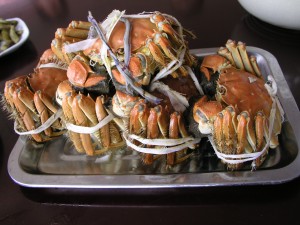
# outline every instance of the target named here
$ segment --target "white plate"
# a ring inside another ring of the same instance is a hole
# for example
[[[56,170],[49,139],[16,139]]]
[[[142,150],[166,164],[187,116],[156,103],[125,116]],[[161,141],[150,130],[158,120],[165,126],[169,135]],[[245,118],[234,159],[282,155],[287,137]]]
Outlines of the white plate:
[[[18,23],[16,27],[16,30],[21,30],[23,31],[21,36],[19,42],[18,42],[10,47],[4,51],[0,53],[0,57],[2,57],[16,50],[17,49],[28,39],[29,35],[29,30],[26,24],[22,19],[18,18],[11,18],[9,19],[5,19],[9,21],[14,20],[18,21]]]
[[[298,0],[242,0],[238,0],[242,7],[246,10],[251,14],[265,22],[269,23],[273,25],[289,29],[300,30],[300,1]]]

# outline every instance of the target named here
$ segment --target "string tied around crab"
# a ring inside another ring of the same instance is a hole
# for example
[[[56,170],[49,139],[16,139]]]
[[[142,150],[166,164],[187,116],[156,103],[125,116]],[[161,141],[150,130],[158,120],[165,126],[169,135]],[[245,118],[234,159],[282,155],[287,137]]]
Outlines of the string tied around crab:
[[[158,139],[160,138],[154,139],[144,138],[140,136],[133,134],[129,134],[125,132],[124,131],[123,136],[126,142],[127,146],[137,151],[142,153],[160,155],[167,154],[180,151],[184,149],[189,148],[194,149],[196,144],[200,142],[201,138],[195,138],[191,136],[182,138],[174,139],[166,139],[168,138]],[[156,146],[152,148],[148,147],[142,147],[145,145],[149,145]],[[134,144],[134,140],[139,142],[142,144],[138,145]]]

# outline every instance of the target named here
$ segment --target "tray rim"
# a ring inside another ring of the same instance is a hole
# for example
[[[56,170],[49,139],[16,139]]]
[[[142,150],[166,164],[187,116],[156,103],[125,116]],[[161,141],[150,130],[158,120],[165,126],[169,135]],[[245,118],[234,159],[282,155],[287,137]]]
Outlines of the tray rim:
[[[292,180],[300,176],[300,154],[298,153],[295,159],[289,164],[283,167],[277,169],[250,171],[236,171],[200,173],[165,174],[157,175],[64,175],[45,175],[28,173],[21,168],[18,159],[24,143],[24,138],[19,137],[9,157],[7,166],[8,172],[13,181],[22,186],[36,188],[166,188],[199,187],[226,186],[263,185],[271,185],[284,183]],[[278,96],[293,129],[298,147],[300,146],[300,121],[296,119],[300,117],[300,113],[296,102],[284,77],[280,67],[275,57],[269,52],[263,49],[251,46],[247,46],[247,51],[256,53],[264,57],[268,64],[276,82],[280,82],[281,87],[278,91]],[[202,48],[200,49],[192,49],[191,53],[198,56],[202,56],[215,53],[218,48]]]

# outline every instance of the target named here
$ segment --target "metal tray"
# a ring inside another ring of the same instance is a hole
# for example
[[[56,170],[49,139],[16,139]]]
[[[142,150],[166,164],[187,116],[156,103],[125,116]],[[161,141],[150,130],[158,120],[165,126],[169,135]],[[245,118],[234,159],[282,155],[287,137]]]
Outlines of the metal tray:
[[[91,157],[77,154],[70,143],[64,136],[44,144],[37,144],[23,137],[19,138],[10,155],[8,163],[8,171],[12,179],[20,185],[28,187],[67,188],[163,188],[219,186],[277,184],[292,180],[300,175],[300,157],[298,153],[300,137],[300,115],[299,110],[286,82],[276,59],[268,51],[253,47],[247,47],[249,53],[255,55],[264,75],[272,74],[279,87],[278,96],[285,111],[285,120],[280,138],[280,146],[274,150],[270,150],[267,158],[263,165],[255,171],[251,171],[250,166],[246,166],[240,171],[229,172],[226,168],[214,154],[209,143],[205,140],[201,141],[200,149],[187,161],[172,168],[167,168],[162,160],[157,160],[152,166],[145,166],[141,161],[139,154],[127,149],[121,149],[105,156]],[[216,48],[191,50],[199,57],[217,52]]]

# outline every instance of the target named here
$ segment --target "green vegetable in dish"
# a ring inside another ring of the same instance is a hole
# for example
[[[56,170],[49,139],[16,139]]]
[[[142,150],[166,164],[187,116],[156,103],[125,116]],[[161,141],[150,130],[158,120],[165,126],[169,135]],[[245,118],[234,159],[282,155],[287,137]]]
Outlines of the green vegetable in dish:
[[[18,21],[14,20],[5,20],[1,18],[0,19],[0,52],[4,51],[5,50],[18,42],[19,42],[22,32],[21,30],[16,30],[16,27],[18,23]]]

